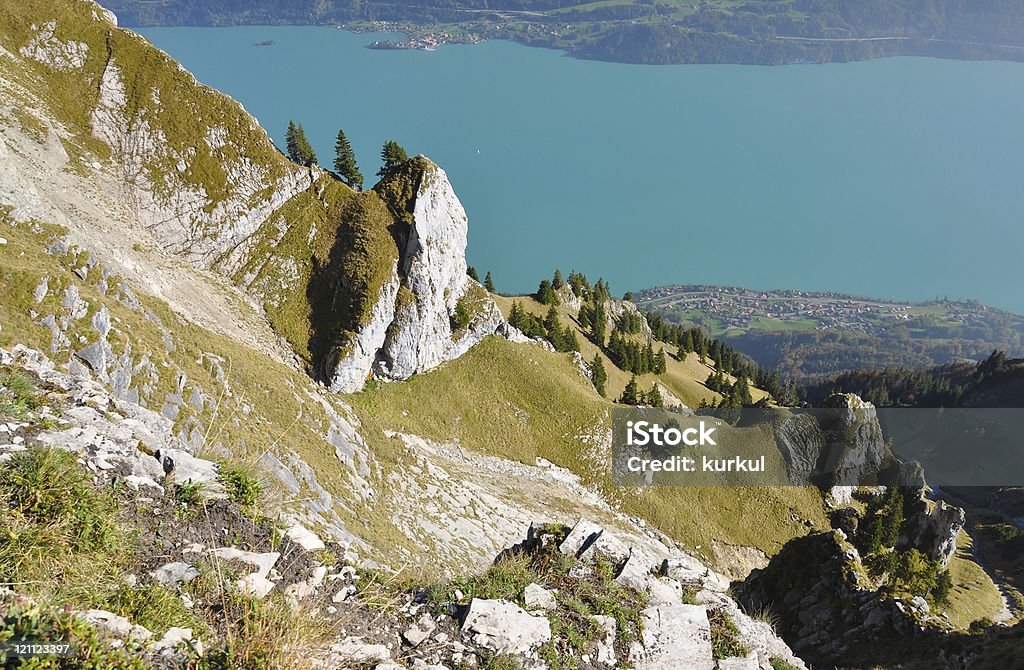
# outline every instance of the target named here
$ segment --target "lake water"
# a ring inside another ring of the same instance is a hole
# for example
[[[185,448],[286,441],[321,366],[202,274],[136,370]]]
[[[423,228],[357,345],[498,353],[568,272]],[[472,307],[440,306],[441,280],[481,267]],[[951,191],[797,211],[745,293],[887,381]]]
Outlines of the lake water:
[[[556,267],[608,278],[615,293],[668,283],[701,283],[837,291],[894,299],[974,298],[1024,314],[1024,64],[902,58],[847,64],[771,67],[723,66],[641,66],[583,61],[552,51],[502,42],[445,47],[433,52],[368,50],[365,45],[381,37],[319,27],[151,28],[142,32],[209,84],[241,100],[281,145],[289,118],[302,122],[323,164],[331,164],[336,129],[345,128],[370,183],[384,139],[395,138],[412,153],[426,153],[447,171],[470,216],[469,261],[482,272],[492,270],[500,291],[527,292]]]

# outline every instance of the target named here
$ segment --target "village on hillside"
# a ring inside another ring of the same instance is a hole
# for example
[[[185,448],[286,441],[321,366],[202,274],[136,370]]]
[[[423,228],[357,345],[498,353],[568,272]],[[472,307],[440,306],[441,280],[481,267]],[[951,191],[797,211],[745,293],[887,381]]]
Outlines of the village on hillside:
[[[672,314],[707,328],[714,334],[738,330],[813,330],[838,329],[876,334],[902,323],[926,321],[938,326],[966,326],[987,324],[995,310],[975,301],[954,301],[946,299],[919,304],[893,302],[852,296],[838,293],[789,290],[758,291],[744,288],[701,285],[674,285],[643,290],[636,295],[635,301],[644,308]]]

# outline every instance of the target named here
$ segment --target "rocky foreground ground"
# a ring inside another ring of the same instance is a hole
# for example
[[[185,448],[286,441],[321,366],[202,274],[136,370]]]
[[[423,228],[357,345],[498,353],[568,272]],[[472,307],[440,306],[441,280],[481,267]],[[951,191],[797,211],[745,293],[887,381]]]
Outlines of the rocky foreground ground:
[[[168,430],[169,420],[132,402],[117,398],[89,378],[57,372],[42,353],[18,346],[12,351],[0,351],[0,365],[31,380],[40,396],[35,408],[20,420],[0,423],[0,469],[24,472],[47,453],[70,453],[94,490],[111,493],[118,506],[118,525],[129,527],[136,538],[130,570],[118,576],[120,593],[142,598],[169,598],[168,616],[136,622],[121,596],[119,611],[70,603],[63,610],[101,631],[101,643],[161,667],[236,667],[209,665],[246,617],[235,609],[275,613],[274,625],[310,629],[308,635],[266,634],[281,662],[298,667],[333,668],[613,668],[804,668],[767,622],[749,617],[727,594],[730,582],[652,532],[624,538],[585,518],[570,527],[541,521],[532,524],[521,543],[502,552],[484,575],[430,578],[382,567],[359,546],[325,542],[300,523],[261,516],[224,466],[189,453]],[[26,611],[44,610],[50,603],[21,596],[15,584],[4,592],[5,622],[13,632]]]

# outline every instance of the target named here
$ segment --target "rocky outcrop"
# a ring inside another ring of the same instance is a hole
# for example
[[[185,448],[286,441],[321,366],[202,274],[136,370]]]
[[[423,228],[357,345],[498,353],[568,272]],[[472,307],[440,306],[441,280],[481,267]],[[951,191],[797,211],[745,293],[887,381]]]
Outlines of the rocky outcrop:
[[[106,61],[99,84],[99,96],[91,116],[93,134],[109,144],[120,173],[125,199],[133,205],[140,221],[164,248],[183,257],[199,267],[206,268],[249,237],[283,205],[310,186],[323,173],[318,169],[306,170],[290,163],[277,153],[265,131],[233,99],[200,86],[191,75],[169,58],[127,31],[113,31],[107,41]],[[143,49],[157,56],[146,60],[148,70],[138,72],[136,63]],[[174,115],[182,113],[186,104],[192,117],[187,125],[178,128]],[[185,138],[174,135],[184,131],[192,134]]]
[[[815,663],[839,657],[850,643],[857,639],[859,633],[881,637],[893,634],[891,614],[887,612],[866,616],[863,610],[874,608],[877,600],[872,583],[866,578],[856,549],[837,532],[817,534],[791,541],[771,562],[766,569],[752,572],[740,589],[740,603],[750,611],[771,611],[778,621],[778,629],[796,651]]]
[[[640,670],[674,670],[678,668],[717,668],[746,667],[739,663],[750,663],[749,667],[770,670],[773,662],[784,661],[797,668],[805,668],[804,664],[774,632],[769,624],[752,619],[727,593],[729,582],[696,559],[654,538],[641,539],[616,533],[589,519],[580,519],[557,544],[558,551],[581,560],[585,564],[601,564],[609,561],[615,573],[615,582],[633,591],[645,593],[648,606],[639,613],[643,622],[641,638],[628,648],[628,666]],[[720,658],[713,650],[709,614],[734,626],[736,647],[746,650],[742,658]],[[543,524],[533,524],[519,551],[535,551],[551,543],[551,529]]]
[[[948,566],[956,552],[959,533],[964,527],[966,519],[964,510],[941,501],[931,501],[926,498],[925,491],[921,490],[918,497],[911,505],[912,512],[901,527],[897,548],[902,549],[915,548],[928,557],[939,562],[943,569]]]
[[[825,488],[867,485],[875,483],[880,469],[890,455],[874,406],[851,394],[835,394],[828,399],[822,409],[793,414],[779,423],[775,432],[776,443],[786,461],[791,483],[798,485],[813,483]],[[841,489],[835,493],[843,499],[845,491]]]
[[[261,308],[271,349],[290,361],[277,338],[290,344],[299,364],[338,392],[359,391],[370,376],[397,381],[462,355],[489,333],[516,336],[484,289],[466,276],[467,217],[443,170],[420,156],[387,179],[407,181],[393,194],[383,189],[356,194],[320,168],[297,166],[280,153],[264,129],[233,99],[202,85],[170,57],[130,31],[119,29],[111,16],[93,3],[77,2],[73,8],[82,14],[71,22],[45,5],[19,6],[12,25],[25,30],[0,30],[5,48],[0,83],[4,99],[29,100],[33,123],[0,124],[0,205],[10,205],[16,220],[37,219],[64,225],[91,243],[102,230],[104,261],[122,275],[135,274],[160,294],[176,293],[173,307],[190,312],[194,303],[233,303],[209,288],[205,270],[215,271],[243,289],[243,298]],[[66,86],[53,77],[69,77],[91,92],[70,124],[58,104],[50,108],[46,86]],[[230,335],[248,344],[237,310],[212,307],[200,322],[223,322]],[[179,265],[182,258],[201,272],[157,270],[150,265]],[[83,347],[82,360],[102,364],[104,352]],[[334,284],[324,295],[314,295],[324,283]],[[323,267],[339,270],[325,282]]]
[[[373,308],[369,319],[357,331],[351,350],[339,358],[330,373],[329,388],[337,393],[359,391],[370,376],[388,380],[402,380],[460,356],[487,335],[515,336],[514,330],[505,320],[496,304],[479,284],[468,277],[465,256],[469,221],[444,171],[421,155],[410,162],[408,178],[415,182],[413,196],[404,209],[410,210],[408,229],[395,234],[400,258]]]

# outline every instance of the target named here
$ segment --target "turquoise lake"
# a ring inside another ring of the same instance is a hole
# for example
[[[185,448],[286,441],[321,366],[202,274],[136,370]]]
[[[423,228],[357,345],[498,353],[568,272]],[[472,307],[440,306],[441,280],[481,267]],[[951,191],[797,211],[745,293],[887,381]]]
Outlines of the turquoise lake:
[[[268,128],[280,147],[289,118],[302,122],[323,164],[331,164],[337,128],[345,128],[370,184],[384,139],[395,138],[412,153],[426,153],[446,170],[470,217],[469,261],[483,273],[490,269],[501,292],[528,292],[557,267],[607,279],[616,293],[669,283],[698,283],[836,291],[893,299],[973,298],[1024,314],[1024,64],[901,58],[846,64],[769,67],[725,66],[638,66],[577,60],[558,52],[502,42],[444,47],[432,52],[371,50],[364,47],[379,36],[319,27],[151,28],[142,32],[205,82],[235,97]]]

